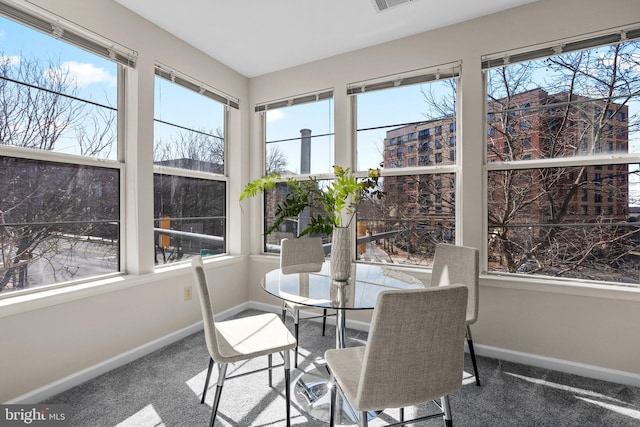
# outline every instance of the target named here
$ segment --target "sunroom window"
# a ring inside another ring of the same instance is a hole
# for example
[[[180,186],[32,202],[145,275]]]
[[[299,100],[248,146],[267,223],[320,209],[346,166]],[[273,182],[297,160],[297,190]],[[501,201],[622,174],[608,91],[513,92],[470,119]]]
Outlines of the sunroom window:
[[[225,169],[226,149],[225,133],[227,109],[238,107],[238,101],[190,77],[163,65],[157,65],[155,82],[154,135],[154,202],[155,264],[160,265],[186,260],[195,255],[213,255],[226,253],[226,229],[227,181]]]
[[[542,276],[634,284],[638,284],[638,264],[639,224],[632,208],[640,203],[640,140],[638,131],[640,95],[640,42],[632,38],[640,36],[640,31],[631,30],[517,54],[487,57],[484,62],[487,84],[487,163],[488,271],[530,274]],[[598,171],[609,170],[607,179]],[[512,126],[526,121],[527,126]],[[604,39],[613,44],[601,45]]]
[[[327,185],[333,173],[334,157],[334,103],[332,90],[322,90],[315,93],[305,94],[257,105],[254,111],[260,115],[263,125],[264,154],[265,158],[264,169],[265,174],[279,173],[283,181],[277,184],[274,190],[267,191],[264,195],[264,227],[266,231],[273,224],[276,207],[286,196],[289,190],[284,180],[293,177],[300,180],[307,180],[311,177],[319,178],[318,185]],[[291,218],[283,223],[280,228],[264,236],[264,251],[278,253],[281,239],[296,237],[305,229],[310,220],[311,213],[307,209],[296,218]],[[321,236],[328,243],[332,236]]]
[[[377,81],[360,82],[349,85],[348,92],[356,105],[357,117],[357,169],[363,172],[370,168],[381,167],[383,177],[381,181],[386,195],[382,200],[363,204],[357,210],[358,259],[365,261],[431,266],[435,244],[442,242],[455,243],[455,201],[453,196],[456,186],[456,98],[458,63],[439,68]],[[408,139],[407,135],[418,135],[418,149],[394,152],[390,140]],[[434,133],[437,139],[431,144]],[[446,138],[449,144],[441,142]]]
[[[94,34],[87,40],[87,31],[57,17],[33,14],[16,6],[2,4],[2,13],[7,17],[0,17],[0,31],[3,35],[0,59],[0,293],[9,296],[31,290],[41,290],[120,271],[120,190],[122,165],[118,148],[118,93],[120,65],[135,66],[136,53]]]

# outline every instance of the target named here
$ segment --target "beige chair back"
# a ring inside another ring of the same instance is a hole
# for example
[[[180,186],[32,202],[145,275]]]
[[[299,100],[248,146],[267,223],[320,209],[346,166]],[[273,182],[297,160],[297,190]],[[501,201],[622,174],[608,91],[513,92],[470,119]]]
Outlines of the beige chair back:
[[[192,259],[192,269],[197,287],[198,291],[203,319],[205,339],[211,357],[215,360],[221,360],[221,358],[218,347],[215,325],[215,321],[213,307],[210,296],[205,273],[202,257],[198,255]]]
[[[356,400],[353,406],[362,411],[404,407],[439,398],[461,388],[463,370],[464,340],[466,326],[465,315],[468,290],[464,285],[452,285],[447,287],[410,290],[388,291],[379,294],[374,311],[368,340],[366,345]]]
[[[291,239],[287,238],[281,240],[280,267],[283,274],[288,274],[320,271],[325,260],[322,238],[302,237],[304,238]]]
[[[446,244],[438,244],[436,248],[431,278],[431,287],[444,286],[455,283],[462,284],[468,287],[469,293],[467,311],[467,323],[471,324],[476,322],[478,317],[479,301],[478,297],[479,287],[479,252],[476,248]]]

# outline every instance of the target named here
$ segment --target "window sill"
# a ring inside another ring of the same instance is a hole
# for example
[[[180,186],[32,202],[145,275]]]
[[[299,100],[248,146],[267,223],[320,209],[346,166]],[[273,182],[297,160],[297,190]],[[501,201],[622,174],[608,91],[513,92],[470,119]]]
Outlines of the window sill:
[[[121,275],[55,288],[18,295],[14,297],[9,296],[0,300],[0,318],[7,317],[56,305],[143,285],[156,281],[160,278],[166,279],[172,277],[184,276],[190,270],[191,264],[187,262],[160,267],[151,273],[140,275]],[[228,265],[242,262],[246,258],[242,256],[222,256],[204,260],[206,266],[216,266]]]
[[[517,275],[505,275],[494,273],[489,273],[480,275],[480,286],[518,290],[543,293],[550,293],[588,297],[611,299],[640,302],[640,287],[610,284],[593,283],[568,279],[545,278]]]

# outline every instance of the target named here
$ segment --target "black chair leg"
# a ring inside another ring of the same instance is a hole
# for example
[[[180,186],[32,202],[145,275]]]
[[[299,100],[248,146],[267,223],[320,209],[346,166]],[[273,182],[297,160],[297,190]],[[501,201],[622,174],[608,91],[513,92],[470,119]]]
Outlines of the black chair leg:
[[[295,310],[294,317],[294,334],[296,341],[295,353],[294,358],[294,367],[297,368],[298,366],[298,353],[299,321],[299,310]]]
[[[228,364],[220,364],[219,374],[215,396],[212,409],[212,413],[210,423],[210,427],[213,427],[217,413],[224,382],[226,375],[227,368]]]
[[[290,427],[291,410],[290,399],[291,401],[290,392],[290,357],[289,350],[284,350],[284,378],[285,386],[286,408],[286,423],[287,427]]]
[[[330,427],[334,427],[335,423],[334,414],[336,409],[337,397],[337,392],[336,390],[338,386],[332,375],[331,377],[331,381],[332,385],[330,395],[330,416],[329,425]]]
[[[322,336],[325,336],[326,322],[327,310],[325,309],[323,309],[323,314],[322,331]]]
[[[476,385],[480,387],[480,382],[478,372],[477,364],[473,345],[473,342],[469,325],[467,325],[467,340],[470,356],[471,358],[474,371]]]
[[[214,362],[212,358],[210,358],[208,369],[205,382],[204,389],[202,395],[201,404],[203,404],[205,400],[205,398],[207,391],[213,366]]]
[[[268,357],[268,371],[269,387],[272,387],[272,369],[273,365],[272,360],[272,354],[269,354]]]

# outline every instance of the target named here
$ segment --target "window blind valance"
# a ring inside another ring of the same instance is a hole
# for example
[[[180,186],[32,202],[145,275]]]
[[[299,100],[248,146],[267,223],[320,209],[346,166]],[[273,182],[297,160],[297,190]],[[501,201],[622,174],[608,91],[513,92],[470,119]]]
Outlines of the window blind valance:
[[[423,83],[457,77],[460,75],[461,63],[455,63],[417,71],[365,81],[352,83],[347,86],[347,95],[354,95],[377,90],[381,90],[390,88]]]
[[[163,65],[157,64],[155,68],[155,74],[160,77],[214,100],[239,110],[239,100],[210,87],[205,84]]]
[[[640,38],[640,27],[636,28],[623,29],[591,36],[588,35],[578,40],[552,44],[542,47],[533,47],[526,51],[521,50],[483,56],[482,61],[482,69],[487,69],[494,68],[516,63],[524,62],[556,55],[608,45]]]
[[[44,10],[27,2],[17,2],[2,0],[0,4],[0,14],[17,22],[95,54],[129,67],[135,68],[138,53],[103,37],[98,35],[82,27]]]
[[[333,89],[328,89],[317,92],[295,96],[295,97],[284,99],[256,105],[255,112],[262,112],[275,109],[312,102],[329,99],[333,99]]]

